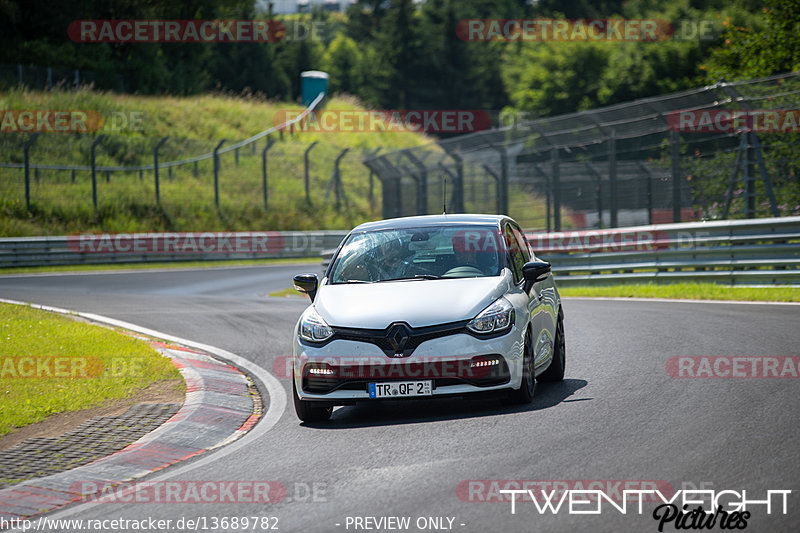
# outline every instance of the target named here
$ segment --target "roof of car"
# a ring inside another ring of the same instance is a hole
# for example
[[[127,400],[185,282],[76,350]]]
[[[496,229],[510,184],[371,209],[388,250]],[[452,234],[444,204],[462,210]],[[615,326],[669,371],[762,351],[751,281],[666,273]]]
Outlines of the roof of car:
[[[360,225],[353,229],[353,231],[369,231],[393,229],[428,227],[444,225],[487,225],[498,226],[504,220],[510,220],[510,218],[504,215],[474,214],[444,214],[442,215],[429,215],[387,219],[379,221],[365,223]]]

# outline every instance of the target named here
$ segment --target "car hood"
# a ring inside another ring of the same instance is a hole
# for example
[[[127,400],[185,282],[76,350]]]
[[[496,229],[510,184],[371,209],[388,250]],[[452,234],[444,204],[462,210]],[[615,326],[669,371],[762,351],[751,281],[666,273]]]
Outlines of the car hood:
[[[356,284],[321,285],[313,305],[316,310],[330,326],[372,329],[383,329],[395,322],[405,322],[412,327],[422,327],[471,319],[507,291],[509,286],[508,276],[402,281]]]

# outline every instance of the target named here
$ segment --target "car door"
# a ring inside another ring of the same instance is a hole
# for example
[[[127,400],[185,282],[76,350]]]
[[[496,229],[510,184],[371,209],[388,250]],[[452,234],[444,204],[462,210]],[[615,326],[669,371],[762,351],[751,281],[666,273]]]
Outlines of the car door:
[[[512,273],[514,286],[505,297],[514,305],[519,313],[526,312],[532,324],[531,330],[532,342],[535,343],[544,324],[543,318],[538,311],[539,303],[532,291],[524,291],[525,281],[523,277],[523,267],[526,257],[519,245],[510,222],[503,224],[502,233],[505,252],[505,261],[507,266]]]
[[[531,320],[533,324],[533,333],[536,337],[534,347],[534,367],[538,367],[547,363],[552,356],[556,329],[556,294],[552,274],[544,280],[534,283],[529,292],[529,307],[531,314]],[[514,223],[509,222],[508,228],[516,243],[516,247],[521,257],[515,260],[525,263],[536,259],[531,254],[529,245],[520,228]]]

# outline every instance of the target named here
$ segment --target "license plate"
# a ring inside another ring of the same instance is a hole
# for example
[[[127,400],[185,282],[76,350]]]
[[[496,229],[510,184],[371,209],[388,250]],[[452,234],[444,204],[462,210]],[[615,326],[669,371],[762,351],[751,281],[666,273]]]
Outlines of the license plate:
[[[421,396],[428,396],[432,395],[432,380],[425,381],[391,382],[381,383],[369,383],[368,388],[370,398],[395,398]]]

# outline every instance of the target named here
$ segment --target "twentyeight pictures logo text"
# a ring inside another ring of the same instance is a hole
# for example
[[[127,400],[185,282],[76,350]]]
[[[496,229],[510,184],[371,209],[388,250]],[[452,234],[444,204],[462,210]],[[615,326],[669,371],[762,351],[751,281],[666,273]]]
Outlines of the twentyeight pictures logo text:
[[[670,496],[664,495],[660,489],[626,489],[622,491],[622,499],[601,489],[570,489],[564,490],[533,488],[506,488],[498,492],[510,495],[511,513],[516,515],[522,502],[540,514],[565,512],[570,515],[598,515],[607,510],[623,514],[644,514],[644,503],[655,500],[658,504],[652,512],[652,516],[658,523],[658,531],[663,533],[665,526],[672,525],[676,530],[691,529],[711,529],[715,527],[725,530],[745,529],[754,511],[759,510],[769,515],[775,513],[788,514],[788,500],[791,490],[766,490],[754,495],[746,490],[677,490]]]

